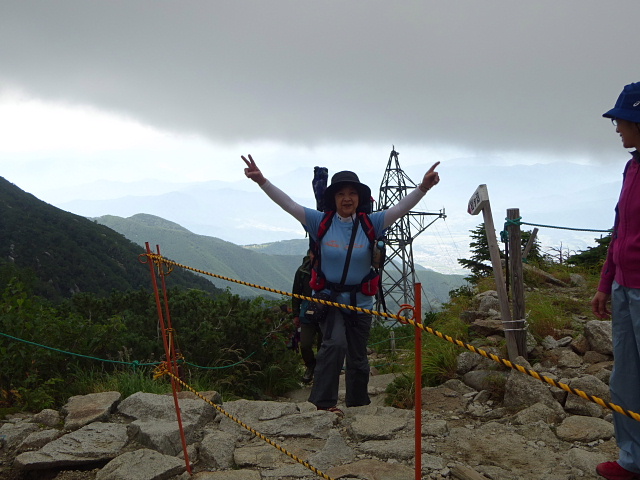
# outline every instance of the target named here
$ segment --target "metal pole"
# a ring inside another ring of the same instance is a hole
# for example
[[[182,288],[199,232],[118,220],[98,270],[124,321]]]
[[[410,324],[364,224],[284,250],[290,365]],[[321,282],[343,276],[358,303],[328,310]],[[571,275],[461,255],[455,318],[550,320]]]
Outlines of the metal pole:
[[[145,243],[152,281],[152,285],[156,302],[159,321],[162,333],[164,347],[167,367],[171,373],[171,382],[175,409],[176,411],[178,425],[181,436],[183,450],[187,472],[191,475],[192,471],[187,450],[186,439],[185,439],[177,393],[176,382],[174,376],[177,375],[177,366],[175,363],[175,356],[172,356],[172,352],[175,352],[173,341],[173,336],[169,337],[165,324],[157,281],[157,279],[154,268],[154,263],[150,256],[151,250],[148,242]],[[165,310],[168,317],[168,301],[164,279],[164,273],[162,270],[162,265],[160,262],[160,268],[159,275],[161,276],[164,300],[165,300]],[[156,246],[158,256],[160,256],[160,251],[159,246]]]
[[[422,330],[416,325],[415,330],[415,400],[414,413],[415,419],[415,480],[421,480],[421,467],[422,463],[421,458],[422,446],[422,386],[421,378],[422,370]],[[414,287],[415,303],[413,319],[416,324],[422,324],[421,291],[421,283],[415,283]]]

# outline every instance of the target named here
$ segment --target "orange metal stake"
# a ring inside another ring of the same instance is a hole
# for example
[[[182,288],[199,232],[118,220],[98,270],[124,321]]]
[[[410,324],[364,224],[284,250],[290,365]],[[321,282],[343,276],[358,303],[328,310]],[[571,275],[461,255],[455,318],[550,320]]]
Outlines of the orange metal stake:
[[[167,361],[170,361],[169,370],[180,379],[183,380],[179,374],[178,361],[178,352],[175,343],[175,333],[173,329],[169,309],[169,304],[166,286],[165,275],[164,269],[160,269],[160,275],[165,311],[166,328],[167,338],[167,343],[169,350]],[[182,386],[177,382],[175,382],[172,376],[172,387],[176,389],[179,393],[182,389]],[[156,245],[157,253],[161,258],[160,248],[159,245]]]
[[[421,480],[421,469],[422,419],[422,385],[421,381],[422,367],[422,330],[416,326],[415,329],[415,419],[415,480]],[[415,283],[415,303],[413,319],[416,324],[422,324],[421,289],[421,283]]]
[[[156,302],[159,321],[161,328],[167,367],[171,373],[171,382],[174,402],[181,439],[187,472],[191,475],[192,471],[187,450],[186,440],[182,423],[181,413],[177,396],[177,383],[173,377],[178,375],[177,368],[177,359],[175,353],[174,336],[167,333],[173,331],[171,326],[165,280],[164,279],[164,272],[160,263],[159,273],[161,280],[165,309],[168,325],[168,330],[165,324],[161,300],[158,287],[156,274],[154,268],[154,263],[151,257],[152,253],[148,242],[145,243],[152,281],[152,285]],[[161,257],[159,245],[156,245],[157,255]]]
[[[414,426],[415,450],[414,454],[415,460],[415,480],[421,480],[421,465],[422,415],[421,416],[422,409],[421,380],[422,366],[421,349],[422,351],[421,330],[418,326],[415,326],[415,378],[414,409],[415,421]],[[402,304],[397,316],[402,316],[402,312],[405,310],[411,311],[411,318],[416,325],[421,323],[421,283],[415,283],[415,297],[416,305]],[[404,324],[408,324],[408,321],[398,320]]]

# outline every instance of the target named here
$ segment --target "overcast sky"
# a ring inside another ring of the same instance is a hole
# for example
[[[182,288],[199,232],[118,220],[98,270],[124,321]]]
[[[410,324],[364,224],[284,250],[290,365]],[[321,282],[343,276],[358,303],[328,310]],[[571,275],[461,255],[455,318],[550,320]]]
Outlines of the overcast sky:
[[[627,157],[611,124],[600,116],[613,105],[624,84],[640,80],[632,37],[640,10],[637,0],[440,1],[241,1],[63,1],[2,0],[0,10],[0,175],[45,200],[51,188],[71,188],[100,179],[131,181],[150,178],[175,181],[236,180],[242,178],[241,154],[252,153],[267,176],[321,164],[331,169],[372,170],[372,162],[380,162],[381,174],[393,144],[402,154],[403,166],[433,164],[463,158],[509,165],[558,162],[609,164],[617,177]],[[566,181],[582,182],[579,169]],[[438,188],[448,188],[445,176]],[[463,192],[466,201],[473,191]]]

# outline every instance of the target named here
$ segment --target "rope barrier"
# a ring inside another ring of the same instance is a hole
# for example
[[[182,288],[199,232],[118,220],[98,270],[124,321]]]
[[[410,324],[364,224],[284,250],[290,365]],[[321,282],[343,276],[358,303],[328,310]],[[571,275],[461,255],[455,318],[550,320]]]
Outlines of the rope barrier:
[[[158,362],[144,363],[137,360],[128,362],[101,358],[80,354],[59,349],[27,340],[16,337],[0,332],[0,335],[13,340],[50,350],[60,353],[108,363],[115,363],[125,365],[132,365],[135,372],[137,367],[150,366],[156,366],[163,362]],[[183,357],[178,359],[178,363],[183,363],[192,367],[207,370],[220,370],[234,367],[244,362],[257,352],[256,350],[242,359],[231,364],[217,367],[203,366],[186,361]]]
[[[261,433],[246,424],[233,415],[226,411],[220,406],[205,397],[189,385],[168,370],[165,361],[157,367],[154,378],[160,377],[164,375],[169,375],[177,382],[213,407],[218,411],[259,438],[310,470],[315,474],[327,480],[335,480],[307,462],[301,459]]]
[[[0,332],[0,335],[10,339],[46,349],[60,353],[98,361],[108,363],[115,363],[125,365],[129,365],[133,367],[134,371],[139,367],[150,366],[156,366],[162,362],[152,362],[148,363],[135,360],[129,362],[107,359],[91,356],[76,353],[59,349],[35,342],[16,337],[5,333]],[[245,357],[231,364],[220,366],[203,366],[186,361],[183,357],[179,359],[178,363],[187,365],[196,368],[206,370],[221,370],[234,367],[243,363],[257,353],[256,350]],[[381,341],[369,344],[369,346],[374,346],[382,343],[391,341],[391,339],[383,339]],[[395,341],[414,337],[408,336],[395,338]],[[267,344],[266,340],[263,345]]]
[[[43,348],[57,352],[70,355],[103,362],[130,365],[134,367],[134,371],[138,366],[147,366],[158,365],[159,362],[149,363],[143,363],[136,361],[129,362],[106,359],[75,353],[40,344],[9,335],[4,333],[0,332],[0,336],[3,336],[7,338]]]
[[[505,227],[509,225],[526,225],[540,227],[558,229],[568,230],[575,231],[592,232],[601,233],[610,233],[613,231],[610,229],[606,230],[588,229],[577,228],[548,225],[523,222],[521,220],[522,216],[514,219],[505,219]]]
[[[351,310],[377,316],[389,318],[411,325],[460,347],[494,361],[506,367],[530,376],[538,380],[597,404],[602,407],[624,415],[640,422],[640,414],[626,409],[618,405],[609,402],[563,383],[554,380],[535,371],[517,364],[457,339],[417,322],[412,319],[393,314],[366,309],[291,293],[222,276],[184,265],[155,254],[141,254],[140,257],[146,257],[159,264],[164,263],[205,275],[279,294],[323,304]]]

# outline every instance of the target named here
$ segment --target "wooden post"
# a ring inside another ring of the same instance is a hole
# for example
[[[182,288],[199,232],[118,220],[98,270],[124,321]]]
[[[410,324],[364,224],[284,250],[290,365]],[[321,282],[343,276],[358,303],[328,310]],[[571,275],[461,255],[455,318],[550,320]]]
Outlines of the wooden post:
[[[511,361],[515,361],[518,355],[518,349],[516,339],[513,334],[511,314],[500,257],[500,252],[498,246],[489,199],[488,192],[486,185],[482,184],[477,189],[472,196],[468,204],[468,213],[472,215],[476,215],[482,210],[489,249],[498,296],[500,304],[501,316],[507,344],[508,356]]]
[[[395,331],[391,329],[390,334],[390,348],[392,355],[395,355],[396,351]]]
[[[523,270],[521,248],[521,230],[519,224],[509,223],[507,227],[510,257],[509,255],[511,292],[512,291],[513,320],[511,328],[516,339],[518,354],[526,359],[527,357],[526,341],[527,337],[525,327],[526,323],[525,319],[526,315],[525,308]],[[512,209],[507,209],[507,220],[515,220],[520,218],[519,209],[516,208]]]
[[[522,254],[523,259],[526,259],[535,241],[537,234],[539,230],[536,226],[532,232]]]

